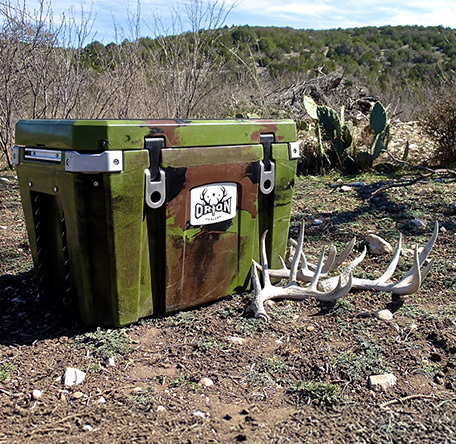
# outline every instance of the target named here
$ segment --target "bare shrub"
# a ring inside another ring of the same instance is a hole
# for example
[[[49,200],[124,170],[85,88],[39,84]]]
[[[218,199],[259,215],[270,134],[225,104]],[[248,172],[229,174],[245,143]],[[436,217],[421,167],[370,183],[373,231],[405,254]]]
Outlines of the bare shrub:
[[[445,93],[441,93],[431,104],[425,111],[423,116],[420,122],[427,135],[437,143],[437,148],[434,153],[431,160],[435,163],[441,165],[454,165],[456,162],[456,85],[452,85],[449,91]]]

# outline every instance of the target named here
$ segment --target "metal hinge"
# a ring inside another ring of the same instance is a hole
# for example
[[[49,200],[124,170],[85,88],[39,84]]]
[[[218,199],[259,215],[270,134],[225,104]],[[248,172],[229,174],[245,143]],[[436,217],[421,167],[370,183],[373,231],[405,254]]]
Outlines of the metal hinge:
[[[273,191],[275,184],[275,165],[271,158],[271,146],[274,141],[274,134],[261,134],[260,137],[260,142],[263,146],[263,153],[264,151],[263,161],[260,161],[260,191],[264,194],[269,194]]]
[[[289,142],[288,145],[289,156],[289,160],[294,160],[299,159],[300,155],[300,144],[297,140],[296,142]]]
[[[145,200],[147,205],[152,209],[156,209],[162,206],[165,201],[166,193],[165,172],[160,167],[160,155],[161,149],[165,147],[165,142],[164,138],[144,138],[144,147],[148,150],[150,163],[149,168],[144,171],[145,175]]]
[[[114,150],[112,151],[107,151],[97,154],[84,154],[74,151],[65,151],[64,155],[65,157],[65,171],[70,172],[88,174],[123,172],[123,154],[121,150]]]

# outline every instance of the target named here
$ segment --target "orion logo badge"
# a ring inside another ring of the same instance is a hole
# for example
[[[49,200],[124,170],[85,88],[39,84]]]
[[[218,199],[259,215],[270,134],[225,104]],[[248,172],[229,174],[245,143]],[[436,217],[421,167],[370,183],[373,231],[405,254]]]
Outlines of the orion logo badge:
[[[191,209],[190,221],[191,225],[203,225],[226,221],[234,218],[236,214],[237,194],[237,185],[234,183],[219,183],[215,184],[210,184],[194,188],[190,191]]]

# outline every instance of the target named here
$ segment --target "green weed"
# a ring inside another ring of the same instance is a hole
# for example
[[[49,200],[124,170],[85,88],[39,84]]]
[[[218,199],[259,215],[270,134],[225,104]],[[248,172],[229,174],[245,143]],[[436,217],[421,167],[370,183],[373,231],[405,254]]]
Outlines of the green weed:
[[[349,380],[358,381],[364,378],[369,374],[384,373],[389,372],[390,368],[385,364],[383,363],[384,359],[383,348],[378,344],[366,341],[359,344],[357,349],[348,351],[340,354],[337,357],[330,359],[330,363],[333,368],[339,372],[343,373]]]
[[[10,378],[12,372],[14,372],[17,368],[18,367],[14,364],[9,364],[5,362],[1,363],[0,364],[0,382],[1,382]]]
[[[149,387],[135,393],[128,398],[142,409],[150,409],[151,405],[156,404],[156,392],[153,387]]]
[[[296,398],[297,398],[298,404],[315,404],[319,406],[332,406],[342,402],[342,399],[335,385],[329,383],[297,381],[288,391],[289,394]]]
[[[93,349],[97,355],[103,359],[110,357],[117,358],[125,356],[132,352],[131,340],[122,329],[111,330],[113,329],[102,330],[99,326],[95,331],[86,333],[75,338],[77,344],[84,344]]]

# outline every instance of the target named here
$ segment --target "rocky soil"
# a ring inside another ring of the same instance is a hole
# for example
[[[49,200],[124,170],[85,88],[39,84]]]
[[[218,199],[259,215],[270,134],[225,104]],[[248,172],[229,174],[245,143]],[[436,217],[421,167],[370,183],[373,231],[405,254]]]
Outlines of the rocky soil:
[[[395,279],[400,278],[411,265],[414,245],[424,246],[438,220],[442,229],[431,256],[435,258],[431,272],[417,293],[400,299],[387,292],[355,291],[335,303],[280,301],[268,305],[269,324],[248,315],[251,294],[233,295],[215,303],[163,318],[151,317],[123,329],[86,329],[71,312],[44,304],[37,293],[16,180],[12,172],[1,171],[0,180],[0,443],[277,443],[315,442],[362,443],[456,443],[456,259],[455,244],[456,222],[456,185],[452,179],[434,178],[406,187],[385,188],[397,177],[371,174],[348,178],[336,176],[298,178],[290,234],[295,238],[300,220],[307,222],[305,249],[310,261],[315,261],[322,246],[333,242],[340,250],[356,235],[355,253],[362,249],[366,234],[376,233],[395,246],[400,232],[404,234],[404,251]],[[381,275],[392,256],[368,256],[354,275],[369,278]],[[388,383],[378,386],[371,381],[375,375],[388,375]],[[421,138],[412,143],[426,150]]]

